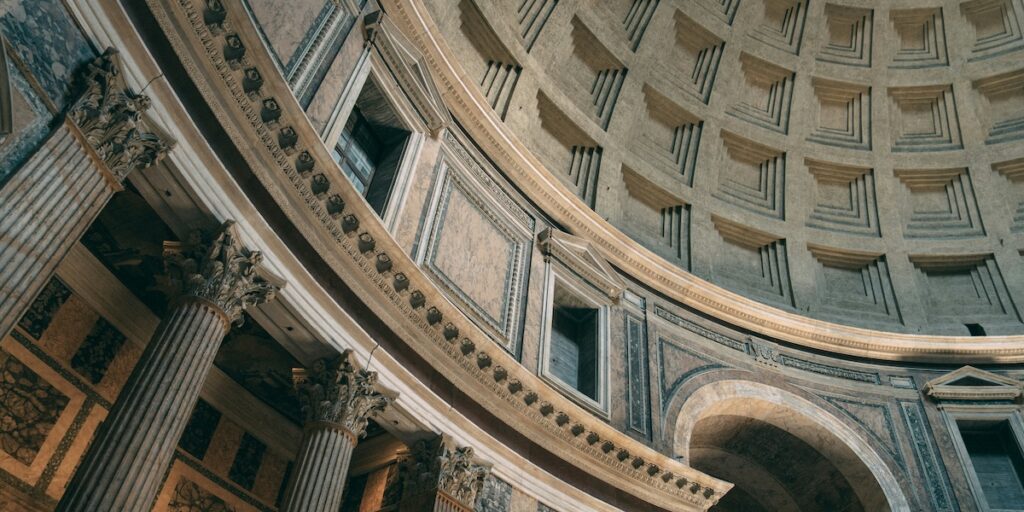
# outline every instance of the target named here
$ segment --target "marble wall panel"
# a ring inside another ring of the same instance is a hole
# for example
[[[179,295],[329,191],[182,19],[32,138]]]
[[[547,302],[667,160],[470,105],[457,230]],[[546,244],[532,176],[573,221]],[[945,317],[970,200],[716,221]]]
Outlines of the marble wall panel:
[[[274,0],[244,0],[264,37],[272,54],[276,57],[281,68],[286,71],[293,66],[295,58],[301,54],[304,47],[308,46],[318,27],[333,8],[333,2],[322,0],[303,0],[288,2],[288,16],[281,16],[281,3]]]
[[[17,56],[45,92],[57,111],[63,110],[72,100],[75,84],[76,72],[86,63],[96,56],[96,52],[74,21],[60,0],[13,0],[0,4],[0,28]]]
[[[161,512],[244,512],[273,510],[244,500],[224,488],[207,473],[179,459],[173,463],[164,486],[159,495],[153,510]]]
[[[449,147],[454,151],[442,151],[438,164],[438,177],[432,202],[428,206],[419,249],[424,268],[474,320],[510,351],[516,352],[522,320],[522,306],[532,248],[534,220],[501,189],[466,149],[453,137],[449,137]]]
[[[59,500],[84,453],[142,351],[138,343],[129,342],[121,332],[60,280],[54,277],[9,335],[0,344],[0,503],[19,503],[24,499],[41,504]],[[272,510],[286,480],[290,454],[277,453],[233,421],[222,419],[222,413],[201,399],[179,444],[176,467],[186,465],[198,476],[176,477],[173,470],[158,510]]]

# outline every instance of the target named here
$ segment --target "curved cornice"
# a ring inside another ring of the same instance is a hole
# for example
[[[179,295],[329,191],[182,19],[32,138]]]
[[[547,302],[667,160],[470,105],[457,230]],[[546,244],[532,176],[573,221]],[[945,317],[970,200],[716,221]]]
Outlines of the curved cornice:
[[[968,362],[1007,363],[1024,362],[1024,336],[994,336],[984,337],[914,335],[859,328],[817,320],[781,310],[746,298],[701,279],[664,260],[625,235],[591,209],[561,183],[496,116],[473,82],[462,79],[465,74],[420,0],[380,0],[383,6],[423,55],[451,111],[486,154],[493,159],[511,181],[536,204],[571,233],[586,239],[619,269],[664,295],[723,321],[768,336],[810,348],[860,357],[897,361],[960,363]]]
[[[196,87],[242,155],[260,183],[315,251],[377,316],[388,319],[389,327],[425,360],[459,388],[476,390],[470,396],[491,414],[553,454],[605,483],[661,508],[672,510],[705,510],[714,504],[732,485],[701,473],[624,435],[561,395],[496,345],[449,301],[398,245],[340,171],[276,67],[238,0],[222,2],[226,12],[209,14],[205,2],[189,0],[147,0],[150,9]]]

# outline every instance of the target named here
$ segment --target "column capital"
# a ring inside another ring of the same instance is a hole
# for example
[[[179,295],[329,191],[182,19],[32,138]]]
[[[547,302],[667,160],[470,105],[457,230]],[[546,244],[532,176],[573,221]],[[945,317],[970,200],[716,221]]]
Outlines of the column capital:
[[[364,435],[370,415],[384,410],[393,399],[376,389],[378,373],[355,367],[351,351],[347,350],[334,360],[318,359],[309,369],[299,368],[293,370],[293,379],[300,403],[305,423],[323,422],[343,428],[356,439]]]
[[[104,54],[87,64],[83,78],[85,89],[82,95],[71,107],[66,118],[80,131],[82,136],[119,184],[134,170],[145,168],[163,159],[172,147],[172,143],[163,137],[144,130],[142,115],[152,104],[148,96],[132,92],[125,82],[121,68],[119,54],[115,49],[108,49]]]
[[[261,276],[258,271],[263,255],[258,251],[251,251],[239,244],[234,221],[229,220],[224,222],[209,242],[200,231],[195,232],[184,242],[164,242],[165,274],[158,277],[158,282],[171,298],[192,298],[206,301],[214,305],[223,313],[226,323],[234,323],[239,321],[244,310],[273,299],[282,285],[277,278]]]
[[[473,447],[458,447],[453,439],[446,435],[440,435],[433,439],[417,441],[411,451],[402,461],[403,471],[405,478],[403,484],[403,500],[413,496],[439,491],[453,498],[469,510],[473,509],[477,496],[490,472],[490,465],[476,463]]]

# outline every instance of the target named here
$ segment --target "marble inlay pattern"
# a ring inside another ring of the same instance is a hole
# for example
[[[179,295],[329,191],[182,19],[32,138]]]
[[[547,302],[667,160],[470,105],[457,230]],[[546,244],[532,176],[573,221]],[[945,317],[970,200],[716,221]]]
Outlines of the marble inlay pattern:
[[[103,378],[109,366],[125,341],[125,336],[101,316],[94,325],[92,330],[71,359],[71,366],[81,374],[85,376],[94,384],[98,384]]]
[[[57,311],[71,296],[71,292],[60,280],[53,278],[40,293],[20,321],[18,325],[34,338],[38,340],[48,327]]]
[[[186,479],[182,479],[175,488],[174,495],[169,505],[168,510],[172,512],[232,512],[235,510],[227,505],[222,499],[202,489],[195,483]]]
[[[64,408],[68,405],[69,399],[6,351],[0,350],[0,449],[26,465],[31,464]]]
[[[649,367],[646,344],[647,344],[645,324],[643,320],[627,313],[625,321],[626,349],[628,376],[627,399],[629,428],[644,436],[649,435],[649,396],[647,371]]]
[[[197,403],[191,417],[179,442],[179,446],[184,450],[198,459],[203,459],[212,440],[213,436],[221,417],[221,413],[201,398]]]
[[[266,450],[266,445],[248,433],[244,433],[229,472],[229,478],[239,485],[248,490],[252,490]]]
[[[0,28],[19,57],[23,61],[50,98],[58,110],[62,110],[70,101],[73,91],[74,75],[82,65],[94,58],[96,54],[86,38],[76,26],[60,0],[15,0],[0,4]]]

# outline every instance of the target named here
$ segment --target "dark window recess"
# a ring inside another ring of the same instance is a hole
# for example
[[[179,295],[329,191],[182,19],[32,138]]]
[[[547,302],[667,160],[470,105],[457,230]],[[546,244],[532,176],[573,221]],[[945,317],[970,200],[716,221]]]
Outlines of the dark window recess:
[[[556,287],[552,310],[552,318],[549,367],[551,374],[591,399],[598,400],[598,378],[599,310],[586,305],[575,297]]]
[[[187,424],[184,432],[179,442],[179,447],[196,458],[202,460],[212,440],[213,435],[221,417],[221,413],[206,402],[200,398],[197,403]]]
[[[367,483],[368,478],[368,474],[355,476],[350,478],[344,489],[342,503],[340,510],[342,512],[359,512],[361,504]]]
[[[242,437],[232,465],[229,471],[229,478],[242,487],[248,490],[252,489],[266,450],[266,445],[254,437],[245,432]]]
[[[1014,436],[1008,421],[998,422],[958,422],[961,435],[990,509],[1020,510],[1024,501],[1024,458]]]
[[[986,333],[982,325],[975,323],[967,323],[965,325],[969,332],[970,336],[986,336]]]
[[[372,80],[368,80],[363,88],[340,136],[332,151],[333,158],[341,167],[346,176],[377,213],[382,216],[389,202],[400,165],[406,143],[410,133],[395,114],[394,110]]]

